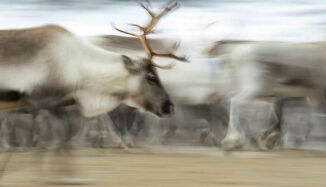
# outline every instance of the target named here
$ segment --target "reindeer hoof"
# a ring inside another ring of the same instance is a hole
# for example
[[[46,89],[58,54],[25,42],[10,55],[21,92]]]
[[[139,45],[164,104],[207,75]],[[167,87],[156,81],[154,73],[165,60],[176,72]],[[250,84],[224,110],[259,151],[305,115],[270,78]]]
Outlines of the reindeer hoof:
[[[224,150],[228,150],[226,151],[230,150],[241,149],[243,146],[243,141],[239,138],[235,138],[233,139],[226,139],[221,142],[222,146],[223,151]]]
[[[278,131],[273,131],[272,133],[267,136],[266,141],[266,147],[269,149],[274,149],[281,146],[281,141],[280,132]]]
[[[126,136],[128,137],[124,137],[123,139],[125,143],[125,144],[128,148],[131,147],[135,147],[135,143],[133,139],[131,138],[133,137]]]
[[[281,141],[280,132],[277,130],[275,130],[268,133],[264,132],[264,133],[259,134],[255,137],[257,145],[258,146],[260,150],[269,150],[274,149],[281,146]]]
[[[221,140],[220,140],[212,133],[209,133],[205,134],[201,134],[200,139],[200,143],[201,145],[212,146],[221,147]]]

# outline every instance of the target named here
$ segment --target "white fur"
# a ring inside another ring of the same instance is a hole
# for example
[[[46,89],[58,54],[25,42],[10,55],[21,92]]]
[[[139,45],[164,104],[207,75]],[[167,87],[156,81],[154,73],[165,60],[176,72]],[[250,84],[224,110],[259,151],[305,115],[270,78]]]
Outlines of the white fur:
[[[9,66],[6,68],[0,68],[0,89],[7,90],[17,90],[17,91],[30,93],[36,85],[43,84],[47,73],[47,69],[42,66],[40,66],[34,65],[26,67],[28,66],[18,65],[20,66]]]
[[[90,117],[105,113],[115,108],[121,101],[114,96],[110,96],[113,94],[125,93],[132,94],[138,91],[138,88],[140,84],[140,79],[135,75],[131,75],[126,69],[121,59],[121,55],[115,53],[109,52],[89,44],[85,41],[67,37],[68,38],[62,37],[58,42],[62,43],[55,46],[65,46],[59,49],[53,48],[56,50],[55,54],[62,54],[57,58],[62,58],[61,62],[65,62],[61,64],[63,80],[69,84],[76,84],[77,90],[75,97],[76,100],[80,103],[82,112],[85,116]],[[69,49],[78,49],[74,51],[69,51]],[[66,57],[70,55],[71,59]]]
[[[93,92],[90,90],[77,90],[76,93],[75,97],[79,103],[82,114],[86,117],[94,117],[112,110],[115,108],[120,104],[120,100],[107,94],[102,94],[97,92]]]
[[[47,84],[46,79],[52,71],[55,73],[55,84],[66,86],[75,89],[74,93],[70,93],[68,97],[74,97],[79,104],[83,114],[88,117],[90,117],[108,112],[118,105],[121,101],[116,96],[116,94],[125,93],[132,94],[138,90],[140,79],[134,75],[132,76],[126,69],[121,59],[121,55],[113,52],[106,51],[83,40],[66,33],[58,33],[55,39],[41,52],[31,60],[33,62],[26,62],[13,66],[5,65],[0,68],[0,89],[11,90],[16,90],[22,92],[31,93],[38,85]]]
[[[225,64],[225,70],[229,69],[228,75],[233,85],[228,89],[230,100],[230,107],[229,128],[226,136],[222,142],[226,148],[231,148],[242,144],[244,137],[239,130],[240,123],[238,119],[240,114],[239,109],[240,105],[253,99],[275,94],[277,97],[279,93],[274,91],[280,88],[279,81],[281,77],[275,77],[263,68],[270,62],[280,65],[286,65],[287,68],[293,67],[293,70],[289,69],[287,73],[291,76],[303,76],[296,78],[301,78],[306,76],[315,82],[316,87],[315,90],[317,95],[319,89],[325,90],[325,85],[324,81],[326,77],[324,76],[326,71],[326,56],[323,51],[325,43],[294,43],[268,42],[257,42],[237,43],[224,44],[221,57]],[[288,96],[289,97],[294,96],[298,97],[313,96],[311,90],[306,90],[293,87],[287,87],[285,86],[288,92],[279,96]],[[295,68],[304,68],[308,74],[295,74]],[[221,88],[227,85],[217,85]]]

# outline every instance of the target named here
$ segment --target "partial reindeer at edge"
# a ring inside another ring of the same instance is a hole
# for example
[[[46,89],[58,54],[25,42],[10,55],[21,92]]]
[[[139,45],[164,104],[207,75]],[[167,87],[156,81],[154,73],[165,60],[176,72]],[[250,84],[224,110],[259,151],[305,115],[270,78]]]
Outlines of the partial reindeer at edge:
[[[325,110],[326,72],[326,67],[325,42],[303,43],[243,41],[221,41],[217,42],[207,51],[210,56],[218,57],[222,60],[221,71],[225,73],[220,78],[221,84],[216,86],[216,99],[220,95],[227,95],[231,102],[230,106],[229,125],[227,134],[222,143],[223,147],[227,149],[232,149],[240,147],[244,144],[244,136],[239,129],[241,125],[239,119],[240,112],[239,107],[249,101],[270,97],[277,98],[304,98],[308,97],[316,101],[314,105]],[[267,136],[280,133],[280,123],[260,135]],[[258,137],[262,139],[267,137]]]

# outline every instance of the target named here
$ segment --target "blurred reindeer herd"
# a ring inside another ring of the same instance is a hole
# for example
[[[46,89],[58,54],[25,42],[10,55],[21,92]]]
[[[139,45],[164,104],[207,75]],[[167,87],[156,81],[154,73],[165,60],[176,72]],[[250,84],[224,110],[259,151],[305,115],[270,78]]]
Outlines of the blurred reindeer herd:
[[[133,37],[110,35],[106,36],[78,37],[60,26],[50,25],[33,28],[0,31],[0,97],[1,101],[0,126],[0,151],[41,148],[45,149],[91,147],[118,147],[123,148],[153,145],[200,145],[220,147],[227,150],[242,148],[272,149],[277,148],[297,148],[308,142],[323,142],[325,137],[325,93],[326,58],[324,42],[298,43],[226,40],[222,41],[213,41],[188,48],[182,41],[174,41],[169,38],[148,38],[148,35],[155,33],[154,29],[157,23],[166,15],[180,6],[176,1],[170,1],[164,5],[159,13],[153,12],[149,2],[140,4],[150,16],[150,21],[144,25],[130,24],[136,32],[123,30],[113,25],[116,30]]]

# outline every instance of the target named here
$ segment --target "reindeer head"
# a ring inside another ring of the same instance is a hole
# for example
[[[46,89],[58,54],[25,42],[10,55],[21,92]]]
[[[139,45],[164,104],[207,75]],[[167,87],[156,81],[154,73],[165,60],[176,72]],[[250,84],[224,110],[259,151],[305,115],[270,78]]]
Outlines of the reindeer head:
[[[161,116],[159,117],[172,115],[174,112],[174,106],[170,99],[161,82],[158,76],[155,68],[151,65],[151,61],[147,59],[132,59],[126,56],[121,56],[126,68],[133,77],[131,80],[137,80],[131,83],[131,87],[135,87],[134,91],[129,92],[129,94],[126,99],[126,104],[133,106],[142,108],[157,115],[157,116]]]
[[[152,58],[155,56],[164,57],[168,57],[182,61],[186,61],[186,57],[179,57],[171,53],[157,53],[153,51],[149,44],[146,36],[154,31],[153,29],[160,19],[169,12],[179,6],[176,1],[169,1],[164,7],[162,11],[158,15],[149,9],[150,5],[148,1],[146,5],[143,3],[140,5],[147,11],[151,18],[150,22],[145,26],[141,26],[134,24],[130,24],[140,30],[141,34],[136,34],[119,29],[113,26],[117,31],[133,36],[139,39],[148,57],[146,59],[142,59],[138,60],[130,58],[126,56],[122,56],[123,61],[127,70],[132,74],[137,76],[140,80],[140,84],[136,93],[128,97],[127,101],[130,101],[138,106],[159,116],[169,115],[173,114],[174,110],[174,106],[164,88],[162,85],[160,80],[154,67],[160,68],[167,69],[172,67],[171,64],[167,66],[162,66],[155,63]]]

